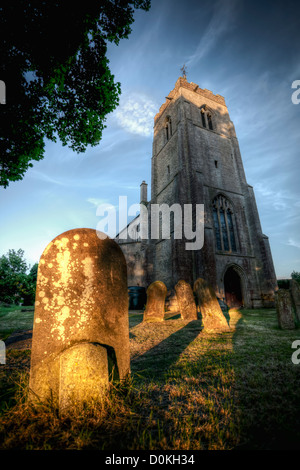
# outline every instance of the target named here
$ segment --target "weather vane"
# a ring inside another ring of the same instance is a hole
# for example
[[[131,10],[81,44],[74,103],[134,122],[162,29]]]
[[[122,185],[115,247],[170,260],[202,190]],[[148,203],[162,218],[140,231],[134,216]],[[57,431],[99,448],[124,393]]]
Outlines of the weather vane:
[[[186,78],[186,73],[187,73],[186,69],[186,65],[184,64],[182,68],[180,70],[182,71],[183,77],[184,78]]]

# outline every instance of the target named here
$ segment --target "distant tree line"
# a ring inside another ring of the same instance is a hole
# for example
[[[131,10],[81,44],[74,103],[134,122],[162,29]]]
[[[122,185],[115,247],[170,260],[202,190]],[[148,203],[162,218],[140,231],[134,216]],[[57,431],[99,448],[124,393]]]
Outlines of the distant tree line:
[[[32,267],[28,265],[24,258],[24,250],[20,249],[16,250],[10,249],[7,254],[0,257],[0,302],[10,304],[24,305],[25,306],[33,305],[35,301],[35,297],[38,263],[35,263]]]
[[[290,281],[289,279],[281,279],[277,281],[279,289],[289,289]],[[300,284],[300,272],[296,272],[295,269],[291,274],[291,278],[295,280]]]

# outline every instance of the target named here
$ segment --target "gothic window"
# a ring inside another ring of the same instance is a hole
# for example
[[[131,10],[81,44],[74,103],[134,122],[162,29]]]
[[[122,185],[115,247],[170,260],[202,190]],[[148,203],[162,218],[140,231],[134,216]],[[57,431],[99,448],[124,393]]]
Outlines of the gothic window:
[[[232,214],[228,208],[227,213],[227,217],[229,233],[231,245],[232,251],[236,251],[236,246],[234,232],[232,216]]]
[[[220,233],[220,227],[219,223],[218,212],[216,208],[213,208],[213,215],[215,232],[217,249],[222,251],[222,247]]]
[[[201,106],[201,122],[203,127],[206,128],[208,127],[211,130],[213,130],[212,114],[208,110],[207,106],[205,105],[204,104],[202,108]]]
[[[227,227],[226,223],[225,214],[223,209],[220,210],[220,214],[221,230],[223,243],[223,247],[225,251],[229,251],[229,244]]]
[[[218,195],[213,201],[213,217],[214,227],[216,242],[216,246],[218,250],[230,252],[237,252],[236,238],[233,217],[234,217],[232,208],[228,200],[222,195]]]
[[[171,118],[168,116],[166,119],[165,129],[166,131],[166,137],[167,141],[169,140],[172,135],[172,127]]]

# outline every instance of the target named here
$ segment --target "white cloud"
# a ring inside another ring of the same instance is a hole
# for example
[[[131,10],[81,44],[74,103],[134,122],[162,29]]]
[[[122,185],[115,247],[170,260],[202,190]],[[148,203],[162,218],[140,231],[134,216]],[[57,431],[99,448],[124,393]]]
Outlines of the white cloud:
[[[144,95],[136,93],[132,93],[121,97],[120,104],[116,112],[116,118],[120,126],[130,133],[147,137],[151,135],[153,128],[153,118],[157,112],[158,106],[150,99]]]

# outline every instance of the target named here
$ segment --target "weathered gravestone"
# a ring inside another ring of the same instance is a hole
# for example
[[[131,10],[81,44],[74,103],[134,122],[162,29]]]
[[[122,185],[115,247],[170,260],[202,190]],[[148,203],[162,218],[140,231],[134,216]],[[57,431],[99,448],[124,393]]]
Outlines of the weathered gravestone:
[[[291,279],[290,282],[290,291],[292,299],[292,304],[294,308],[297,319],[300,321],[300,288],[299,284],[295,279]]]
[[[176,295],[179,308],[182,319],[192,321],[198,319],[197,313],[197,309],[192,288],[187,282],[183,280],[179,280],[175,287]]]
[[[155,281],[148,287],[147,292],[147,300],[146,307],[144,313],[143,321],[148,322],[156,322],[164,320],[165,308],[165,301],[167,293],[167,289],[165,285],[162,281]]]
[[[165,304],[165,307],[167,312],[170,313],[178,312],[179,310],[179,308],[176,293],[174,289],[169,290],[167,293]]]
[[[202,318],[203,325],[205,330],[229,330],[229,326],[223,313],[213,289],[204,279],[199,278],[195,281],[194,285],[194,289],[200,310]]]
[[[111,379],[124,379],[130,370],[127,275],[125,258],[119,246],[109,238],[99,239],[96,231],[91,229],[74,229],[59,235],[45,249],[41,257],[38,270],[31,359],[30,382],[31,398],[37,397],[42,400],[52,397],[58,399],[60,408],[76,403],[100,398]]]
[[[292,308],[291,296],[289,290],[285,289],[279,289],[276,293],[276,309],[278,322],[280,329],[295,329],[295,324],[293,315]]]

